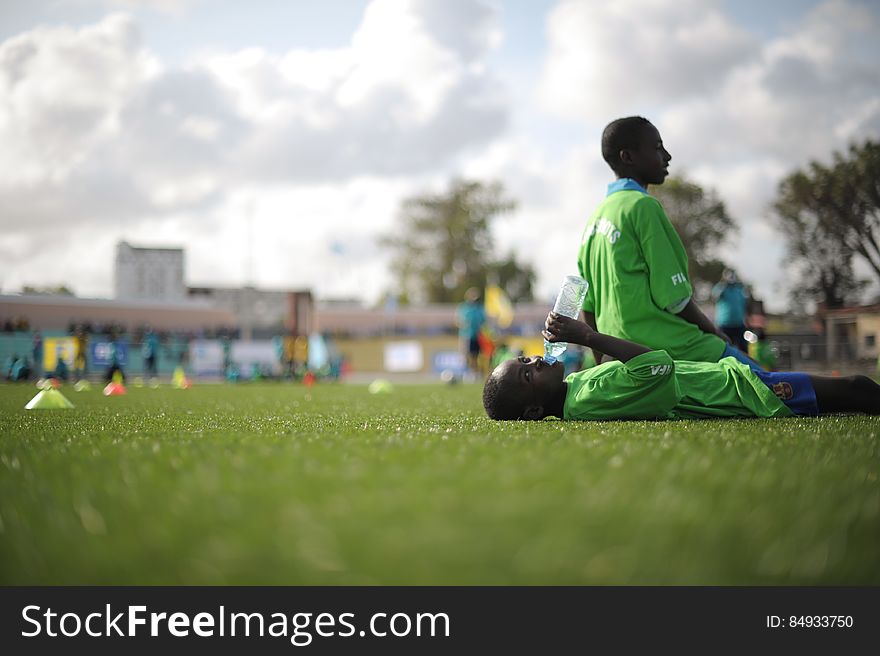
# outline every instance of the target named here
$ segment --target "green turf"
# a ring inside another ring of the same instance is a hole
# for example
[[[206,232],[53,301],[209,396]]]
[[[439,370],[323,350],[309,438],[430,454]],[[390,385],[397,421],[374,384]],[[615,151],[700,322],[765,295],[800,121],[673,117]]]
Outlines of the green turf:
[[[371,396],[363,386],[318,385],[309,392],[301,386],[267,384],[130,390],[125,398],[62,389],[76,405],[75,410],[27,411],[22,408],[37,390],[24,386],[0,385],[0,584],[880,584],[880,419],[856,416],[812,419],[586,423],[492,423],[482,415],[478,386],[398,386],[390,396]]]

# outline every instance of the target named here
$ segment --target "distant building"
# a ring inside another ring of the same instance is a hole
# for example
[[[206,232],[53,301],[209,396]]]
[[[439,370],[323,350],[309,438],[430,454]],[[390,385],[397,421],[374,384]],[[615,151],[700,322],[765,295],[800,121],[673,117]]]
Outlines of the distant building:
[[[184,280],[184,250],[180,248],[146,248],[134,247],[122,240],[117,245],[114,279],[114,297],[119,300],[128,301],[135,300],[169,302],[184,302],[187,298],[187,290]]]
[[[230,310],[235,316],[243,340],[261,339],[278,335],[309,335],[314,328],[314,305],[311,291],[263,290],[248,286],[240,288],[190,287],[188,293],[190,299],[208,302],[215,307]]]
[[[876,360],[880,354],[880,305],[848,307],[827,310],[820,307],[820,314],[825,324],[825,336],[829,357],[844,361],[859,360]]]

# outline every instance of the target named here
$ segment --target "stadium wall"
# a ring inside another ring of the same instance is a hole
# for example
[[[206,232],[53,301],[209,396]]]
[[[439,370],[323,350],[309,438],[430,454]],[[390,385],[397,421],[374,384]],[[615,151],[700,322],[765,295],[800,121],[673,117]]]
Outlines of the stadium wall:
[[[150,301],[135,301],[92,299],[56,296],[7,296],[0,296],[0,318],[25,317],[31,330],[50,331],[64,330],[73,323],[89,322],[94,325],[103,324],[121,324],[126,331],[133,331],[142,326],[149,325],[156,331],[187,332],[220,331],[237,325],[235,314],[230,310],[196,302],[169,303]]]

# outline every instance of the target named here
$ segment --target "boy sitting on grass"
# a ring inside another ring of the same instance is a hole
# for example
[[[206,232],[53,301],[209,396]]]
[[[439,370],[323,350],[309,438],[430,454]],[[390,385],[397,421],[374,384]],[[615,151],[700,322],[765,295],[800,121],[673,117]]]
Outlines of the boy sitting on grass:
[[[750,366],[757,367],[742,351],[729,345],[727,337],[702,311],[694,301],[687,254],[681,240],[659,201],[648,194],[649,185],[662,185],[668,175],[671,158],[656,127],[643,117],[631,116],[612,121],[602,133],[602,155],[617,179],[608,186],[606,197],[596,209],[584,229],[578,260],[578,271],[590,285],[583,304],[584,320],[595,330],[652,347],[665,349],[675,359],[714,362],[731,356]]]
[[[536,420],[551,416],[569,420],[660,419],[723,417],[778,417],[845,412],[880,414],[880,386],[866,376],[831,378],[794,372],[770,373],[754,370],[730,356],[715,363],[674,360],[663,350],[652,350],[639,344],[596,332],[586,323],[551,312],[545,324],[544,337],[549,341],[579,344],[612,356],[618,359],[563,377],[563,366],[558,362],[551,365],[539,357],[511,359],[497,366],[486,382],[483,393],[483,404],[489,417],[498,420]]]

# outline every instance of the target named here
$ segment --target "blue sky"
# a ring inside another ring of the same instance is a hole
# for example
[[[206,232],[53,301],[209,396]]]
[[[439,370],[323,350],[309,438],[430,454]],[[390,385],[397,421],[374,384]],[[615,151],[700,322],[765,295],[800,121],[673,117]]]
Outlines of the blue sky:
[[[196,49],[206,46],[228,49],[244,48],[257,44],[271,51],[282,52],[293,46],[312,48],[345,46],[359,23],[370,0],[323,0],[319,2],[304,0],[251,0],[245,3],[235,0],[203,0],[187,2],[127,2],[76,0],[55,0],[46,2],[5,2],[2,6],[3,21],[0,25],[0,38],[8,38],[40,24],[82,26],[100,19],[110,10],[130,11],[142,22],[146,38],[154,48],[172,61],[182,61]],[[502,0],[492,3],[499,11],[506,35],[506,42],[501,50],[505,58],[526,65],[537,63],[545,46],[545,36],[541,28],[548,13],[557,3],[553,0]],[[819,0],[776,0],[772,2],[749,0],[725,0],[721,5],[726,13],[749,30],[764,37],[772,37],[795,22],[807,11],[820,4]]]
[[[868,0],[745,2],[702,0],[537,1],[325,0],[321,2],[202,0],[40,0],[0,4],[0,190],[0,286],[5,294],[29,285],[68,283],[81,296],[111,295],[113,246],[122,237],[139,245],[178,245],[187,248],[186,276],[190,285],[254,283],[268,288],[313,288],[319,297],[358,297],[370,303],[395,286],[377,237],[395,230],[397,209],[404,198],[428,190],[440,190],[454,174],[499,179],[519,202],[518,210],[494,226],[499,253],[514,252],[537,268],[539,297],[551,298],[561,277],[573,270],[581,229],[610,177],[598,153],[598,136],[607,121],[632,112],[648,116],[656,123],[673,155],[672,174],[683,174],[718,192],[743,230],[721,250],[775,310],[787,304],[783,248],[767,210],[781,175],[857,140],[880,136],[880,10]],[[254,227],[252,266],[247,266],[248,225]]]

